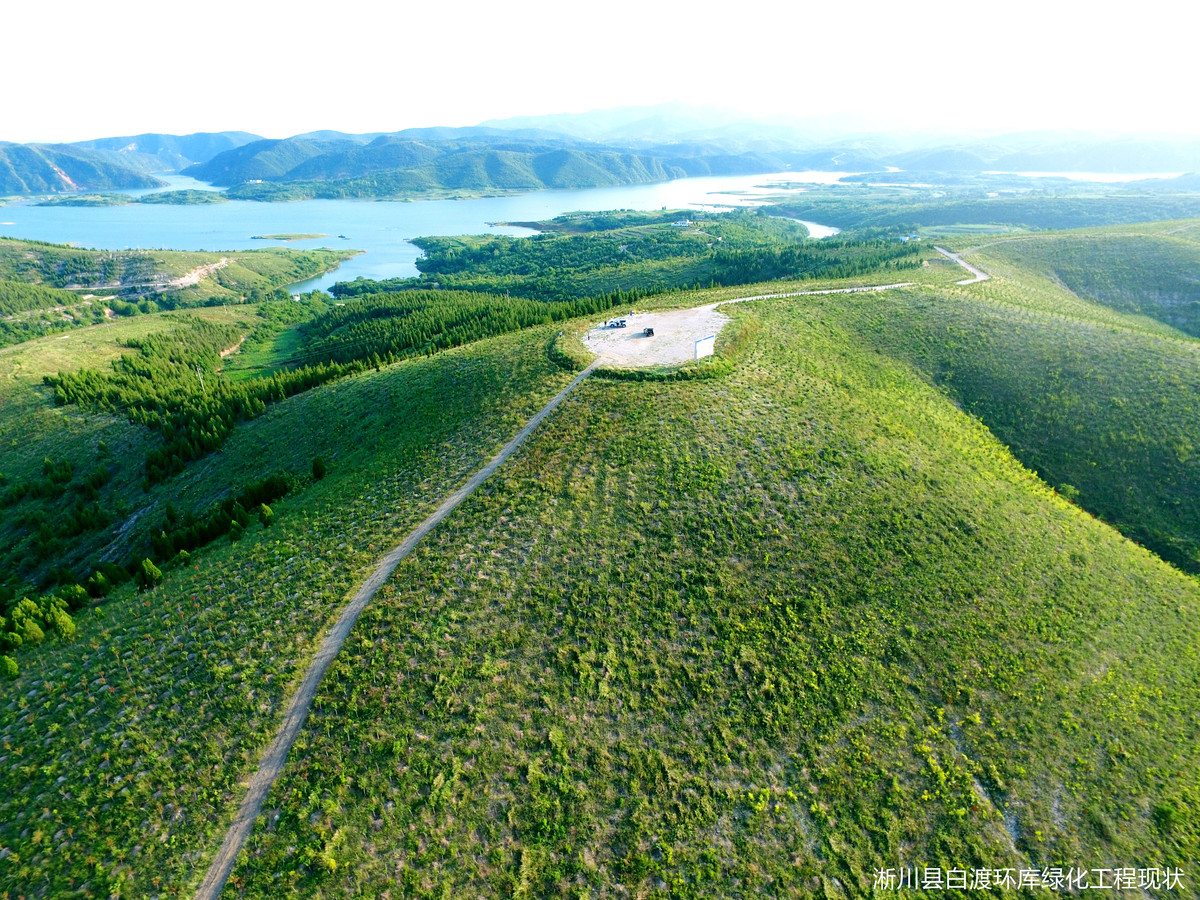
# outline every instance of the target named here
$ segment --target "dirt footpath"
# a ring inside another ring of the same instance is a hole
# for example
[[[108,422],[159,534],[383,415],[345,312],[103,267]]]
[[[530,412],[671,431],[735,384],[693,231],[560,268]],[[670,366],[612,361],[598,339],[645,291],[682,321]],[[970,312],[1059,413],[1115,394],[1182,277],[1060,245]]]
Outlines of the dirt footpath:
[[[657,365],[674,365],[694,359],[694,345],[696,340],[718,334],[729,318],[716,310],[717,303],[690,309],[634,314],[626,317],[628,324],[627,328],[609,328],[602,324],[592,328],[583,335],[584,346],[595,355],[601,365],[632,368]],[[644,336],[643,331],[647,326],[653,328],[656,334],[651,337]]]

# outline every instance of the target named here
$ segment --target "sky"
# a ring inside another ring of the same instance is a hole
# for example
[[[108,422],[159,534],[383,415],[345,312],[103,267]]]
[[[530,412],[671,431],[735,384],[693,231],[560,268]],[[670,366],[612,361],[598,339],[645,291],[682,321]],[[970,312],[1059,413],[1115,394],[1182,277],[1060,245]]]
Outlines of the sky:
[[[323,128],[358,133],[440,125],[469,125],[492,119],[682,101],[739,110],[754,119],[846,116],[881,127],[975,133],[1061,128],[1127,132],[1200,133],[1200,118],[1187,88],[1194,83],[1192,26],[1178,20],[1180,6],[1149,0],[1107,15],[1094,3],[1012,0],[1001,3],[881,3],[875,0],[823,5],[742,0],[704,5],[622,0],[590,5],[540,0],[379,5],[347,0],[319,5],[219,0],[182,4],[120,0],[115,4],[62,0],[51,9],[30,3],[9,4],[0,23],[0,72],[7,86],[0,107],[0,141],[54,142],[133,134],[239,130],[276,138]]]

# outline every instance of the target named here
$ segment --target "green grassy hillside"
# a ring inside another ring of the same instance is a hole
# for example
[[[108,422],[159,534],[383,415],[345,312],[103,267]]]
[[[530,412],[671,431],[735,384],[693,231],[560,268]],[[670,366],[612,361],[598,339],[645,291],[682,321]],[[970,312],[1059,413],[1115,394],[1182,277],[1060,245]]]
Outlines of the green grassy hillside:
[[[1200,588],[1043,487],[982,427],[905,364],[881,356],[831,320],[825,306],[802,300],[735,309],[760,336],[728,379],[670,384],[589,382],[522,453],[405,562],[344,649],[225,896],[464,896],[865,896],[877,866],[1146,866],[1198,857],[1197,662],[1190,651],[1200,633]]]
[[[72,287],[124,291],[138,295],[153,293],[171,294],[210,280],[217,283],[204,285],[220,295],[219,287],[251,289],[273,287],[300,280],[335,266],[337,262],[359,251],[310,250],[300,251],[278,248],[225,252],[149,250],[102,251],[36,241],[0,238],[0,277],[52,287]],[[189,273],[197,272],[203,266],[214,266],[197,284],[180,284]]]
[[[1187,572],[1200,572],[1200,476],[1193,456],[1200,432],[1200,410],[1194,401],[1200,385],[1200,342],[1161,322],[1189,309],[1191,301],[1163,304],[1164,291],[1183,291],[1195,274],[1195,223],[1173,222],[1002,239],[967,252],[967,258],[993,275],[993,280],[964,288],[949,285],[932,291],[888,294],[869,304],[829,302],[830,313],[868,344],[908,360],[982,421],[1028,466],[1081,505]],[[1101,286],[1089,293],[1069,291],[1067,280]],[[966,238],[959,238],[960,250],[969,251]]]
[[[967,255],[996,277],[960,288],[961,269],[918,250],[900,277],[920,288],[763,301],[730,307],[737,347],[716,378],[675,382],[590,379],[396,571],[344,647],[225,892],[226,897],[463,896],[868,896],[877,867],[1095,868],[1185,866],[1200,857],[1200,585],[1181,569],[1200,559],[1193,455],[1200,342],[1146,314],[1134,315],[1070,291],[1042,260],[1060,257],[998,244]],[[0,349],[0,470],[6,477],[2,544],[34,557],[49,538],[60,542],[29,571],[64,562],[169,548],[140,592],[128,581],[75,611],[70,627],[16,653],[20,674],[0,681],[0,894],[37,898],[188,895],[200,881],[318,638],[379,559],[571,378],[547,353],[554,335],[585,323],[556,321],[480,340],[485,333],[540,321],[537,301],[439,292],[367,296],[338,308],[320,299],[144,315]],[[587,286],[614,235],[583,245],[572,234],[507,248],[477,273],[482,243],[444,241],[440,277],[478,277],[494,287],[552,264]],[[371,363],[291,397],[273,393],[244,415],[216,401],[255,389],[253,367],[279,372],[332,337],[366,352],[365,335],[380,341]],[[289,494],[231,517],[218,538],[177,555],[173,538],[273,474],[287,480]],[[770,219],[763,232],[732,221],[720,261],[727,271],[780,256],[789,224]],[[741,295],[842,285],[822,279],[653,296],[646,307],[692,306]],[[897,280],[890,245],[822,243],[828,254],[864,253],[865,281]],[[157,482],[148,476],[152,455],[220,433],[221,443]],[[1187,259],[1195,223],[1146,226],[1173,266]],[[57,380],[71,402],[55,407],[43,375],[96,368],[129,354],[111,382],[95,374]],[[53,522],[91,517],[93,501],[115,516],[93,536],[50,533]],[[244,335],[250,358],[227,385],[219,349]],[[156,418],[114,389],[140,369]],[[170,403],[212,410],[197,434]],[[1090,251],[1101,235],[1036,236]],[[694,242],[708,260],[706,235],[680,231],[668,243]],[[1175,564],[1169,565],[1084,510],[1093,511]],[[1127,292],[1144,279],[1104,275]],[[1180,277],[1143,267],[1159,286]],[[505,304],[491,318],[470,304]],[[647,232],[628,226],[615,247]]]
[[[285,471],[304,477],[317,455],[327,460],[328,476],[275,504],[271,528],[253,524],[239,543],[219,540],[185,565],[165,567],[163,584],[140,596],[127,584],[109,603],[76,615],[78,630],[73,643],[50,637],[36,655],[22,656],[22,675],[3,684],[0,699],[0,848],[0,892],[41,897],[175,894],[198,881],[216,837],[232,815],[239,780],[269,736],[288,686],[307,660],[313,641],[383,548],[390,547],[571,377],[548,363],[545,331],[500,339],[360,376],[286,401],[236,432],[223,452],[198,463],[173,499],[181,511],[205,508],[230,490],[268,472]],[[80,415],[72,433],[82,452],[95,451],[95,432],[113,441],[102,420]],[[145,516],[161,517],[166,496],[159,493]],[[109,453],[133,454],[110,443]]]
[[[989,259],[997,259],[1017,265],[1021,270],[1046,276],[1079,296],[1124,312],[1154,318],[1195,337],[1200,337],[1200,241],[1196,240],[1198,225],[1194,222],[1155,223],[1147,229],[1120,227],[1076,233],[999,241],[978,251]]]

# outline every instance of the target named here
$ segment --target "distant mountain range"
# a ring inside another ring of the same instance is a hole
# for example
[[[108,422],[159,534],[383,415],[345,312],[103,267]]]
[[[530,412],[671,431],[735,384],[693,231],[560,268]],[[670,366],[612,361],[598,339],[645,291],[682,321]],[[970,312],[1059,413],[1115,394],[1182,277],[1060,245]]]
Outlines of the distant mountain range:
[[[80,149],[97,151],[115,162],[120,162],[129,167],[139,167],[150,173],[175,173],[193,164],[207,161],[218,154],[257,140],[262,140],[260,136],[242,132],[222,132],[218,133],[197,133],[184,136],[157,134],[104,138],[69,145]]]
[[[12,195],[151,188],[164,184],[154,174],[169,174],[259,138],[242,132],[221,132],[179,136],[156,134],[106,138],[68,144],[19,144],[0,142],[0,194]]]
[[[570,141],[521,139],[502,133],[475,136],[471,139],[411,139],[404,135],[383,135],[364,144],[352,139],[320,140],[301,138],[259,141],[219,154],[207,162],[184,169],[186,175],[236,189],[231,195],[270,199],[286,187],[289,196],[346,197],[392,196],[441,190],[464,191],[499,191],[589,187],[662,181],[698,175],[749,174],[790,168],[790,161],[782,157],[750,153],[730,154],[713,145],[655,148],[654,152],[637,152]],[[256,182],[272,183],[273,187],[259,187]]]
[[[266,139],[244,132],[201,133],[183,136],[146,134],[53,145],[0,143],[0,195],[40,194],[153,187],[161,183],[155,175],[181,173],[231,189],[230,195],[258,199],[296,199],[304,197],[396,197],[450,191],[488,192],[585,187],[657,181],[701,175],[751,174],[792,170],[880,172],[893,167],[915,175],[968,175],[991,171],[1171,173],[1200,171],[1200,140],[1041,132],[970,138],[855,132],[846,121],[750,122],[729,113],[675,104],[489,121],[476,126],[416,128],[390,133],[350,134],[321,130],[283,139]]]

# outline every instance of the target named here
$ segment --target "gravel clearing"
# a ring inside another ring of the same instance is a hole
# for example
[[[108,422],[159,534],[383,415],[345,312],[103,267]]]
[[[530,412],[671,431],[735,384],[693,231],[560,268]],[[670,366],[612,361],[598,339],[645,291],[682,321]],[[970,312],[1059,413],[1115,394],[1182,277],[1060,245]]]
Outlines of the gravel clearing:
[[[657,365],[675,365],[694,359],[694,341],[718,333],[730,319],[716,309],[716,303],[689,309],[635,314],[625,317],[628,324],[626,328],[614,328],[599,325],[586,332],[583,339],[584,346],[595,354],[600,364],[614,367],[633,368]],[[642,332],[648,327],[655,329],[654,336],[648,337]]]
[[[719,333],[731,319],[716,309],[721,305],[759,300],[847,293],[869,293],[913,286],[912,282],[879,285],[764,294],[731,299],[693,308],[658,312],[628,314],[626,328],[612,328],[603,323],[588,330],[583,336],[584,347],[594,354],[599,365],[626,368],[634,368],[658,365],[677,365],[694,359],[694,341]],[[648,326],[656,331],[653,337],[644,336],[644,330]],[[989,277],[977,270],[971,269],[978,276]],[[609,322],[622,316],[615,312]]]

